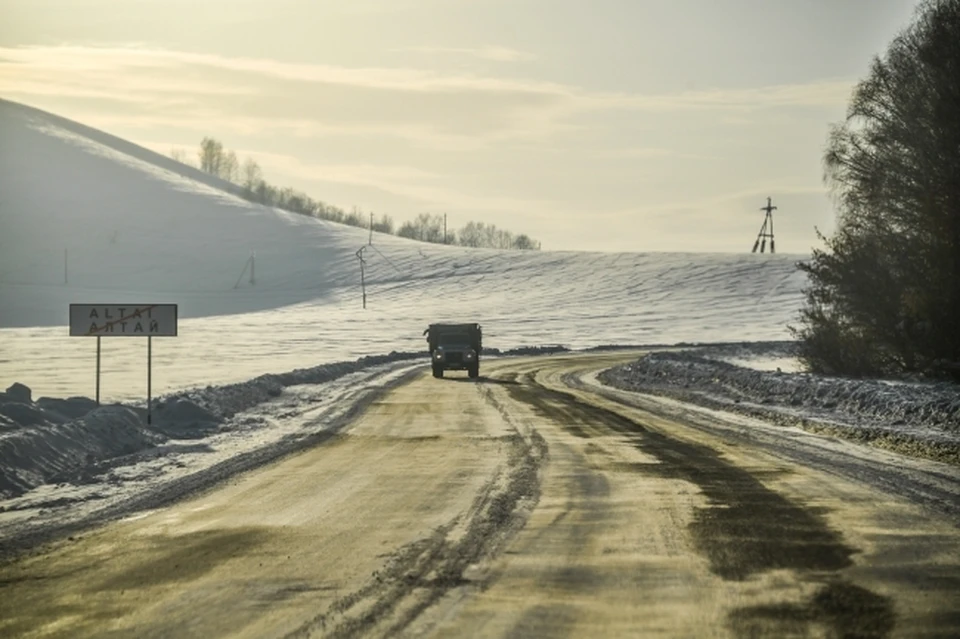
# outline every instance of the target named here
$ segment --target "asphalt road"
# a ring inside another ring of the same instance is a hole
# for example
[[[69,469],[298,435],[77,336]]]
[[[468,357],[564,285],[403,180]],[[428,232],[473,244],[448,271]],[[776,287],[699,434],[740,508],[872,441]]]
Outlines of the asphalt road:
[[[377,397],[345,428],[312,446],[167,507],[142,512],[44,547],[0,567],[0,635],[27,637],[462,637],[960,637],[960,472],[952,467],[913,460],[823,437],[596,387],[591,374],[634,355],[621,353],[487,360],[477,381],[456,372],[435,380],[428,371]]]

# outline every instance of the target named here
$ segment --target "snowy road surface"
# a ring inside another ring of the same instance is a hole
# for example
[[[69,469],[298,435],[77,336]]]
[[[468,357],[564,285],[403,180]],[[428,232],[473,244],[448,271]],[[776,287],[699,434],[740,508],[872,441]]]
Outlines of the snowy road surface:
[[[434,380],[426,370],[356,397],[362,412],[297,453],[219,483],[203,494],[145,512],[133,507],[126,518],[74,535],[0,567],[0,635],[57,637],[558,636],[738,637],[767,636],[947,637],[960,635],[960,542],[956,467],[908,459],[833,439],[597,386],[595,372],[636,358],[636,353],[616,352],[486,361],[477,382],[456,374]]]

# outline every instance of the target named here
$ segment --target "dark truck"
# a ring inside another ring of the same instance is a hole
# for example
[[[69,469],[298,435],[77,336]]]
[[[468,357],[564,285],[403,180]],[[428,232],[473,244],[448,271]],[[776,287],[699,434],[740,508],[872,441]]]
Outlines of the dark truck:
[[[468,370],[468,377],[475,378],[479,376],[479,363],[482,346],[482,333],[480,325],[475,323],[468,324],[431,324],[424,332],[427,338],[434,377],[443,378],[443,370]]]

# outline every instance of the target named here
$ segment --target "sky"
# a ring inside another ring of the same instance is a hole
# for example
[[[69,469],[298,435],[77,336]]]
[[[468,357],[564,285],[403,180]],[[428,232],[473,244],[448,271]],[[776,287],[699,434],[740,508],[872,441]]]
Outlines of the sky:
[[[906,0],[373,0],[0,0],[0,96],[56,113],[164,153],[182,149],[192,157],[203,136],[215,137],[240,157],[256,159],[271,184],[291,186],[329,204],[392,216],[399,223],[423,213],[446,213],[452,229],[474,219],[534,237],[548,250],[749,252],[764,219],[760,207],[773,197],[777,251],[802,254],[819,245],[814,228],[830,233],[835,223],[834,206],[822,178],[822,158],[830,124],[842,121],[854,85],[912,17],[916,2]]]

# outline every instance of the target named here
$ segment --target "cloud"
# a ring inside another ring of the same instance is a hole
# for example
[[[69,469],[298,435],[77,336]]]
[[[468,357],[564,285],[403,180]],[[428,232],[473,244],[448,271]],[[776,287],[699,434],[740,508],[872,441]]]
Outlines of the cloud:
[[[477,48],[443,47],[433,46],[414,46],[394,49],[391,51],[402,52],[410,52],[434,55],[459,55],[497,62],[518,62],[535,60],[536,56],[531,53],[507,47],[497,46],[488,46]]]
[[[682,92],[667,94],[587,93],[573,95],[584,110],[609,110],[614,109],[647,112],[705,111],[744,113],[768,109],[795,107],[808,108],[833,108],[847,104],[854,84],[854,80],[836,79],[801,84],[777,85],[756,88],[720,89]]]
[[[707,114],[716,122],[735,117],[748,122],[759,111],[825,107],[838,108],[846,102],[854,82],[843,80],[743,89],[722,89],[662,94],[607,92],[533,78],[441,72],[424,68],[349,67],[177,51],[136,46],[35,46],[31,47],[0,47],[0,85],[13,100],[73,101],[73,115],[88,114],[90,124],[109,128],[115,124],[141,128],[156,126],[204,131],[238,132],[276,131],[302,138],[378,137],[401,141],[409,147],[444,152],[467,152],[512,147],[543,142],[568,143],[577,135],[583,141],[591,131],[609,130],[635,115],[651,116],[643,121],[654,124],[657,118]],[[665,149],[625,149],[618,152],[623,159],[661,158],[694,159],[697,155]],[[501,47],[455,49],[464,54],[516,59],[521,52]],[[440,53],[446,49],[438,47],[419,47],[423,52]]]
[[[141,111],[142,122],[167,120],[228,120],[243,128],[245,120],[274,128],[297,129],[297,135],[382,134],[405,139],[415,145],[444,150],[471,150],[507,140],[540,137],[574,127],[567,116],[575,106],[567,87],[554,83],[457,74],[447,75],[424,69],[396,68],[356,68],[286,63],[273,60],[241,58],[136,48],[59,47],[0,48],[0,80],[8,97],[50,96],[57,89],[61,97],[98,99],[98,110],[114,91],[117,103],[135,101],[144,105],[179,104],[182,108],[159,115],[156,108]],[[119,111],[129,121],[130,109]]]
[[[733,119],[756,128],[757,112],[793,114],[794,108],[839,108],[845,104],[854,81],[834,80],[804,84],[652,94],[600,91],[533,78],[441,72],[425,68],[346,67],[146,48],[142,46],[38,46],[0,48],[0,83],[7,97],[46,104],[71,100],[71,114],[95,126],[178,129],[221,134],[274,132],[299,138],[399,140],[406,148],[458,153],[515,148],[549,141],[561,149],[590,140],[596,132],[613,130],[631,118],[654,130],[682,115],[723,123]],[[619,137],[607,146],[627,146],[606,156],[630,160],[650,158],[708,159],[694,152],[683,152],[660,140],[655,148],[634,147]],[[509,58],[520,52],[498,46],[457,50],[467,55],[480,54]],[[420,47],[423,52],[441,53],[441,47]],[[591,149],[581,147],[581,153],[597,156]]]
[[[425,69],[368,67],[355,68],[320,64],[293,63],[261,58],[230,57],[219,55],[134,47],[118,48],[67,46],[39,47],[0,47],[1,68],[5,68],[7,81],[43,70],[77,74],[99,72],[200,67],[289,81],[401,92],[443,93],[450,92],[528,94],[567,101],[570,111],[587,111],[618,109],[644,111],[707,110],[748,111],[767,108],[835,106],[845,104],[854,84],[854,80],[838,79],[812,83],[740,89],[720,89],[663,94],[644,94],[590,91],[579,87],[540,80],[457,74],[445,74]],[[502,55],[513,50],[492,48]],[[460,49],[474,52],[486,49]]]
[[[556,95],[565,95],[570,89],[560,84],[534,80],[520,81],[502,78],[455,74],[446,75],[427,69],[374,67],[347,67],[319,64],[292,63],[264,58],[230,57],[214,54],[174,51],[163,49],[91,47],[81,46],[31,47],[0,47],[0,57],[28,72],[32,68],[53,68],[65,71],[121,70],[125,68],[148,69],[197,66],[258,75],[277,79],[395,91],[420,92],[468,91],[485,92],[536,93]]]
[[[329,124],[308,118],[287,118],[242,116],[210,110],[200,110],[182,115],[174,113],[153,112],[120,113],[80,107],[71,111],[71,117],[88,125],[107,130],[118,127],[143,130],[159,129],[189,131],[203,135],[216,131],[218,135],[241,134],[279,135],[308,139],[312,138],[358,140],[401,141],[413,147],[432,151],[455,152],[469,152],[489,148],[489,140],[464,134],[444,133],[425,125],[408,125],[345,123]]]
[[[231,96],[252,95],[257,92],[253,87],[236,84],[218,84],[202,81],[194,78],[174,77],[168,78],[100,69],[89,69],[79,72],[40,67],[25,73],[14,65],[6,65],[0,62],[0,84],[8,91],[37,95],[56,95],[72,97],[89,97],[110,98],[119,101],[142,102],[161,96]]]
[[[657,159],[670,158],[681,159],[712,160],[721,159],[720,156],[684,152],[672,149],[657,147],[626,147],[604,151],[600,151],[596,155],[609,158],[634,159]]]

